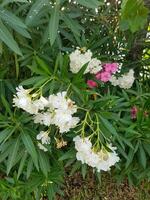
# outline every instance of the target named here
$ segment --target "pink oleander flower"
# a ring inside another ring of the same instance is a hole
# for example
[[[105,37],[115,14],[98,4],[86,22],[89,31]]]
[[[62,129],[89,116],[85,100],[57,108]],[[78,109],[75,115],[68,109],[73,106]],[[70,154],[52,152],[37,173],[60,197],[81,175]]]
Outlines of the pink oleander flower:
[[[117,71],[118,67],[118,63],[107,63],[105,64],[104,65],[104,70],[107,72],[111,73],[115,73]]]
[[[97,80],[100,80],[101,74],[101,72],[98,72],[95,76]]]
[[[136,106],[133,106],[131,109],[131,119],[136,119],[138,110]]]
[[[108,82],[109,81],[111,77],[111,73],[110,72],[102,71],[103,72],[98,72],[96,75],[96,79],[101,80],[103,82]]]
[[[92,80],[88,80],[87,83],[87,84],[90,88],[94,88],[98,86],[96,82]]]

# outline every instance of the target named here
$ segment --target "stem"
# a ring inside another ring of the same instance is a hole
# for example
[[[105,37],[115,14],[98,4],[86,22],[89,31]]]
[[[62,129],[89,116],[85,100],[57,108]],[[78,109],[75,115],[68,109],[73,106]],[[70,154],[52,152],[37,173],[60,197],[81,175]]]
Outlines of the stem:
[[[85,133],[84,135],[85,131],[84,131],[87,123],[87,119],[89,112],[86,112],[85,118],[83,122],[83,125],[81,130],[81,134],[84,139],[84,137]]]
[[[16,77],[18,81],[19,71],[19,65],[18,61],[17,56],[18,55],[14,54],[15,61],[16,73]]]

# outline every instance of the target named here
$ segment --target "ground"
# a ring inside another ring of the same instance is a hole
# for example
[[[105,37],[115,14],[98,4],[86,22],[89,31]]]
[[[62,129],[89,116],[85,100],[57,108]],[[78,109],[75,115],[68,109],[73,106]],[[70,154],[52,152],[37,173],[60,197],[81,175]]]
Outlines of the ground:
[[[136,187],[130,186],[129,185],[126,180],[123,184],[118,185],[115,180],[111,178],[111,175],[103,175],[101,181],[101,183],[98,183],[95,179],[94,175],[92,173],[90,174],[84,179],[82,177],[79,173],[77,173],[72,176],[70,176],[66,177],[65,187],[64,192],[64,197],[57,197],[57,200],[150,200],[150,182],[142,183],[140,186]]]

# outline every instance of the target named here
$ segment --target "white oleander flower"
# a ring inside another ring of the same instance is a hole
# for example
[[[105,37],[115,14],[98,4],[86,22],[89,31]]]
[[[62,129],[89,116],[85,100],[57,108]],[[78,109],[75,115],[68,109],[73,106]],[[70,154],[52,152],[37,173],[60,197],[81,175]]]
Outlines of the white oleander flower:
[[[94,168],[98,168],[97,167],[99,161],[99,157],[95,152],[91,150],[89,155],[87,157],[86,163],[90,166]]]
[[[75,143],[75,147],[77,151],[85,152],[89,152],[90,151],[92,147],[92,143],[91,142],[87,137],[83,138],[79,137],[81,136],[77,136],[73,138],[73,140]]]
[[[88,73],[88,72],[92,74],[96,74],[102,69],[101,62],[101,61],[96,58],[92,58],[92,52],[89,50],[85,51],[81,51],[78,47],[74,52],[71,53],[69,57],[70,57],[70,71],[73,73],[78,73],[83,66],[83,65],[87,64],[87,67],[84,73],[84,74]]]
[[[47,106],[48,106],[49,103],[47,99],[42,96],[40,98],[33,101],[33,105],[35,106],[38,111],[41,110],[42,110]]]
[[[115,165],[115,163],[119,161],[119,158],[116,152],[114,151],[117,149],[110,144],[109,143],[108,147],[111,151],[112,152],[108,152],[106,149],[102,148],[100,151],[96,152],[92,149],[92,144],[89,139],[90,138],[81,138],[80,136],[76,136],[73,140],[75,143],[75,148],[77,151],[76,156],[77,160],[81,161],[83,165],[85,163],[92,167],[97,169],[99,171],[101,170],[106,171],[110,170],[110,167],[114,165]]]
[[[89,157],[92,145],[92,143],[88,140],[90,139],[86,138],[83,139],[79,136],[75,136],[77,137],[73,138],[73,140],[75,143],[75,148],[77,151],[76,157],[77,159],[78,160],[82,162],[82,164],[86,163],[87,164],[88,157]]]
[[[17,89],[17,93],[14,97],[13,101],[15,105],[16,106],[23,109],[31,114],[33,114],[34,123],[39,123],[46,126],[54,125],[58,127],[61,133],[66,132],[68,132],[70,129],[75,127],[79,121],[79,117],[73,117],[72,115],[77,112],[77,107],[73,101],[71,99],[67,98],[67,93],[66,91],[60,92],[55,95],[50,95],[48,99],[47,99],[42,96],[38,99],[34,100],[31,98],[36,98],[37,94],[35,93],[31,95],[30,94],[31,90],[26,90],[21,86],[20,85]]]
[[[66,97],[67,92],[60,92],[55,95],[50,95],[49,98],[49,106],[52,110],[53,108],[53,123],[57,126],[58,126],[61,133],[66,132],[67,132],[72,128],[74,128],[79,121],[79,118],[71,116],[77,112],[77,107],[72,100]]]
[[[118,83],[120,88],[127,89],[131,88],[133,84],[135,79],[134,76],[134,72],[131,68],[130,71],[126,74],[125,74],[118,78],[118,82],[120,83]]]
[[[15,89],[17,90],[16,96],[15,94],[13,100],[14,106],[15,106],[22,109],[31,114],[33,114],[37,112],[37,110],[33,104],[32,103],[31,95],[30,94],[31,90],[30,89],[26,90],[21,86],[19,86]]]
[[[96,58],[95,58],[91,59],[91,60],[88,65],[89,72],[92,74],[97,74],[102,68],[101,61]]]
[[[134,72],[131,68],[128,73],[124,74],[118,78],[117,78],[113,75],[110,80],[110,81],[113,86],[117,86],[117,84],[120,88],[124,89],[128,89],[131,88],[133,84],[135,79],[134,76]]]
[[[53,119],[54,114],[50,112],[46,111],[48,112],[40,113],[36,114],[34,117],[34,123],[38,123],[42,124],[46,126],[50,126],[50,125],[54,124],[54,117]]]
[[[49,103],[49,107],[52,109],[59,109],[57,108],[61,109],[59,108],[66,109],[67,109],[66,98],[67,92],[65,91],[61,92],[60,92],[55,95],[50,95],[48,99]]]
[[[110,170],[110,167],[114,165],[116,165],[114,164],[120,160],[116,152],[115,153],[116,147],[112,147],[111,143],[110,145],[109,143],[108,147],[111,151],[112,152],[108,152],[106,149],[102,149],[97,153],[99,157],[100,158],[98,163],[97,166],[97,170],[99,171],[101,170],[106,171]]]
[[[84,65],[89,62],[91,61],[92,56],[92,52],[89,50],[88,50],[84,52],[82,52],[78,49],[75,50],[75,51],[71,53],[69,57],[70,57],[70,69],[72,73],[78,73],[83,66]],[[88,73],[89,71],[88,66],[87,69],[86,68],[85,73]]]
[[[36,137],[37,140],[41,140],[41,143],[44,144],[50,144],[50,137],[48,136],[48,132],[46,131],[41,131]]]
[[[118,86],[119,84],[119,82],[117,78],[116,78],[113,74],[110,80],[109,80],[113,86]]]
[[[83,165],[85,163],[88,164],[88,160],[90,155],[91,155],[91,150],[92,144],[89,139],[85,137],[86,138],[81,138],[80,136],[76,136],[73,140],[75,143],[75,148],[77,151],[76,157],[77,159],[78,160],[82,162]]]
[[[67,121],[58,125],[60,133],[62,133],[70,131],[70,129],[75,128],[78,123],[80,120],[78,117],[71,117],[73,118],[69,121]]]
[[[38,145],[39,149],[43,150],[45,152],[49,151],[48,150],[45,146],[40,143],[38,143]]]
[[[69,113],[70,111],[70,114],[73,114],[77,112],[77,107],[72,100],[67,98],[67,92],[65,91],[61,92],[60,92],[55,95],[50,95],[48,100],[49,104],[49,107],[52,109],[58,109],[63,111],[67,111]]]
[[[68,111],[64,112],[60,110],[58,108],[55,112],[54,121],[57,126],[60,126],[67,123],[72,120],[72,115],[69,115],[71,114],[66,112]]]
[[[16,91],[17,96],[28,96],[31,91],[31,89],[24,89],[23,86],[18,86],[17,88],[16,86],[17,93]]]

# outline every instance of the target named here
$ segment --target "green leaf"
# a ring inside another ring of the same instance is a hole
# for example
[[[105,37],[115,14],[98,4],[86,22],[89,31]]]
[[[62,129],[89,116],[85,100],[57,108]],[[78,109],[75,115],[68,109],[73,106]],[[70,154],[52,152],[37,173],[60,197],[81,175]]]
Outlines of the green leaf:
[[[38,67],[45,72],[47,73],[45,74],[51,75],[51,73],[49,65],[46,64],[42,59],[37,56],[34,58],[36,58],[36,62],[37,62],[39,66]]]
[[[6,150],[6,151],[0,154],[0,163],[4,161],[6,158],[7,156],[8,158],[9,153],[9,149]]]
[[[81,168],[81,172],[83,177],[83,179],[85,179],[88,169],[87,170],[87,165],[86,164],[82,164]]]
[[[75,156],[76,151],[74,149],[70,149],[70,150],[62,155],[59,159],[59,161],[62,161],[68,159],[74,158]]]
[[[50,172],[50,165],[49,160],[46,154],[43,152],[39,150],[39,164],[41,169],[43,173],[47,178],[48,175],[49,170]]]
[[[5,6],[10,3],[18,3],[16,2],[25,3],[29,3],[28,0],[4,0],[1,5],[1,6]]]
[[[37,83],[42,80],[42,81],[44,80],[42,79],[47,80],[47,77],[43,76],[35,76],[33,77],[32,77],[21,82],[20,84],[23,85],[35,85],[33,84]]]
[[[27,168],[27,175],[26,173],[27,180],[30,176],[33,168],[33,162],[31,156],[28,161]]]
[[[14,144],[13,144],[10,152],[9,155],[7,163],[7,175],[8,175],[11,169],[12,168],[16,158],[18,151],[20,143],[20,137],[18,137],[14,142]]]
[[[25,164],[26,159],[28,154],[27,152],[24,152],[24,154],[21,160],[18,171],[17,178],[18,179],[23,170],[23,168]]]
[[[122,1],[121,10],[121,15],[120,28],[123,30],[125,30],[129,29],[133,32],[135,32],[143,28],[144,28],[145,25],[147,21],[149,10],[144,5],[144,1],[142,0],[124,0]]]
[[[71,87],[73,90],[77,95],[80,100],[85,103],[84,95],[81,93],[81,88],[80,90],[77,86],[76,88],[76,85],[72,84]]]
[[[122,147],[118,145],[117,146],[118,151],[127,161],[128,159],[128,157],[126,153]]]
[[[38,171],[39,169],[38,162],[38,158],[36,150],[34,145],[30,136],[27,132],[22,131],[21,136],[23,142],[28,152],[31,156],[35,165],[37,169]]]
[[[99,115],[99,116],[101,120],[101,121],[106,128],[113,134],[111,135],[117,136],[118,135],[116,131],[116,130],[108,120]]]
[[[78,3],[86,7],[94,9],[99,7],[99,6],[104,4],[104,3],[97,0],[77,0],[77,4]]]
[[[55,193],[54,188],[52,183],[50,184],[48,184],[47,190],[48,194],[48,198],[49,200],[53,200],[55,197]]]
[[[0,6],[0,18],[7,22],[8,24],[11,23],[13,25],[23,28],[27,28],[27,26],[19,19],[21,18],[19,18],[12,13],[6,10]]]
[[[9,127],[7,128],[2,131],[0,131],[0,143],[4,141],[2,140],[5,140],[8,136],[12,135],[13,131],[14,133],[14,129],[12,126],[11,128]]]
[[[43,76],[47,75],[47,71],[46,73],[42,68],[39,67],[41,66],[30,65],[32,66],[28,65],[27,67],[33,72],[40,75],[45,75]]]
[[[29,192],[36,188],[37,190],[37,187],[42,185],[44,182],[44,177],[40,174],[34,174],[30,180],[29,180],[27,184],[28,184],[28,188]]]
[[[134,148],[132,144],[129,140],[124,137],[120,136],[123,142],[129,146],[130,148],[134,149]]]
[[[37,16],[44,6],[49,5],[49,1],[47,0],[36,0],[34,4],[32,6],[27,15],[26,20],[25,20],[27,25],[30,26],[32,26],[34,22],[35,21]]]
[[[72,82],[73,84],[79,82],[81,82],[83,80],[83,76],[86,69],[88,65],[88,63],[84,64],[77,74],[75,74],[73,79]]]
[[[23,36],[27,38],[31,39],[31,37],[29,33],[26,29],[20,27],[10,23],[9,26],[17,32]]]
[[[139,152],[139,158],[138,156],[139,159],[139,163],[143,166],[144,170],[146,168],[146,164],[147,160],[146,159],[146,155],[142,145],[143,144],[139,145],[139,149],[138,154]]]
[[[133,149],[130,149],[128,155],[128,159],[125,165],[125,166],[127,169],[132,162],[134,157],[134,155],[135,153]]]
[[[19,55],[23,55],[22,54],[19,47],[18,46],[18,45],[14,39],[11,34],[6,27],[2,22],[0,19],[0,40],[1,40],[12,50],[17,54]]]
[[[143,146],[145,150],[148,154],[150,157],[150,144],[148,143],[144,143]]]
[[[60,67],[61,75],[63,79],[67,79],[68,81],[69,77],[69,68],[68,70],[69,66],[69,62],[70,63],[68,55],[62,56],[60,53],[59,55]]]
[[[74,20],[67,15],[63,14],[62,17],[63,15],[63,19],[66,24],[71,30],[74,34],[75,35],[80,36],[81,29],[82,30],[84,30],[82,26],[77,22],[79,21]]]
[[[12,112],[10,108],[10,106],[6,99],[3,95],[1,95],[1,99],[3,104],[5,108],[7,113],[9,113],[10,116],[12,116]]]
[[[78,170],[79,170],[82,165],[80,161],[76,161],[74,165],[72,167],[72,171],[71,169],[70,176],[71,176]]]
[[[0,143],[2,143],[2,142],[5,143],[5,142],[13,133],[15,131],[16,127],[15,128],[14,127],[9,127],[0,132]],[[4,142],[3,141],[4,141]]]
[[[49,25],[49,34],[51,45],[53,45],[57,36],[57,34],[59,23],[59,6],[60,8],[59,4],[56,3],[56,4],[52,11],[50,20]]]

